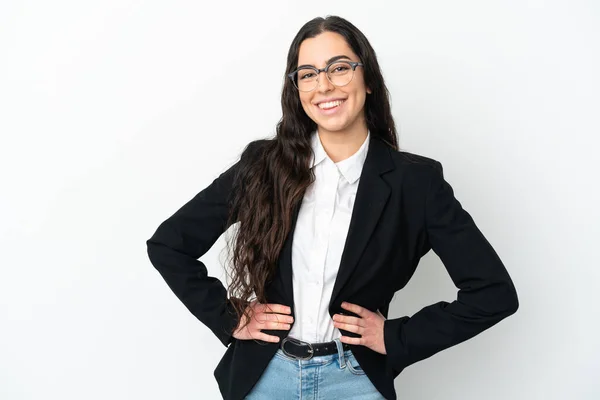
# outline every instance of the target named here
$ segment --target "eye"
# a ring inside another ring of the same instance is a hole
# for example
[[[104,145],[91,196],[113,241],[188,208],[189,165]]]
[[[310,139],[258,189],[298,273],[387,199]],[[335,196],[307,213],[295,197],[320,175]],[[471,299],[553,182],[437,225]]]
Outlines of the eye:
[[[346,75],[348,71],[352,70],[351,69],[349,64],[345,62],[337,62],[339,63],[332,64],[329,68],[329,74],[334,76],[339,75]]]
[[[340,72],[348,70],[350,68],[343,66],[336,66],[333,70],[333,72]]]
[[[306,79],[310,78],[314,76],[314,72],[301,72],[300,74],[299,72],[300,79]]]

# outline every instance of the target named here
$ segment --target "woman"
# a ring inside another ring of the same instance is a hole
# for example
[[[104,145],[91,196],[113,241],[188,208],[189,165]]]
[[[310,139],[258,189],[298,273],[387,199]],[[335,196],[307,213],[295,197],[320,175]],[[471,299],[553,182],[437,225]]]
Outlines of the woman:
[[[283,113],[274,139],[253,141],[242,153],[241,159],[159,226],[147,243],[149,258],[181,301],[228,347],[214,373],[224,399],[396,399],[393,380],[405,367],[472,337],[514,313],[519,306],[515,287],[501,260],[454,195],[437,160],[399,150],[386,87],[375,54],[366,37],[353,25],[340,17],[313,18],[301,28],[290,47],[282,96]],[[433,248],[459,289],[457,301],[432,304],[409,317],[386,319],[391,297],[408,283],[421,257]],[[206,266],[198,260],[230,225],[239,222],[232,257],[232,279],[228,292],[219,280],[208,276]]]

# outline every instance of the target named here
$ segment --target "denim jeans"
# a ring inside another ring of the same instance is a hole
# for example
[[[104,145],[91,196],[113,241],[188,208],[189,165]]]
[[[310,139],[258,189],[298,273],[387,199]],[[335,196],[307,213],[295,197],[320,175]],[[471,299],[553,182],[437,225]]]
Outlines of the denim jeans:
[[[337,354],[316,356],[308,360],[298,360],[285,354],[282,350],[278,349],[275,355],[269,363],[259,380],[245,399],[250,400],[291,400],[295,399],[308,400],[333,400],[337,399],[378,400],[385,399],[373,385],[358,363],[350,350],[344,351],[340,340],[336,337]]]

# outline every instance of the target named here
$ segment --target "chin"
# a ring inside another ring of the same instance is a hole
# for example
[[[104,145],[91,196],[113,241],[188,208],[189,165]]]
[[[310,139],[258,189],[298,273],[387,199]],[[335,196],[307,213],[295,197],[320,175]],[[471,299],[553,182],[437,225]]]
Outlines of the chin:
[[[344,122],[337,123],[329,121],[324,122],[324,123],[316,121],[319,128],[332,132],[339,131],[346,129],[349,125]]]

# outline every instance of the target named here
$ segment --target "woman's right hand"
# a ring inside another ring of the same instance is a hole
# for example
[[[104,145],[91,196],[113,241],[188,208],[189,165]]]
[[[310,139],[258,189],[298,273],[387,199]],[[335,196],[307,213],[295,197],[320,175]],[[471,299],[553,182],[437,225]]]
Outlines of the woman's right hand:
[[[264,304],[258,303],[258,300],[254,300],[246,307],[250,308],[251,321],[245,326],[244,325],[248,318],[244,314],[233,335],[234,338],[242,340],[249,340],[254,339],[269,342],[279,342],[279,336],[268,335],[260,330],[262,329],[275,330],[289,330],[294,318],[290,315],[291,311],[289,307],[281,304]]]

